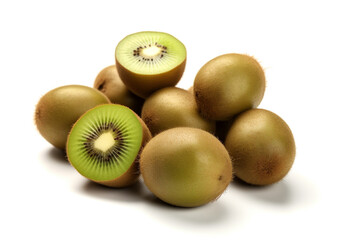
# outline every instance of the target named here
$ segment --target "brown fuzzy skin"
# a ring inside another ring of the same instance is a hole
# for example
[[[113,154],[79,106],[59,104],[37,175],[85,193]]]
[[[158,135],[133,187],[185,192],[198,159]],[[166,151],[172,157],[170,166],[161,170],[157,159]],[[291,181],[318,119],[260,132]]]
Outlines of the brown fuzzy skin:
[[[255,59],[247,55],[233,53],[219,56],[206,63],[199,71],[196,76],[194,83],[194,92],[197,104],[202,115],[207,118],[218,121],[222,121],[227,120],[239,113],[248,109],[257,107],[260,103],[264,95],[265,89],[265,77],[263,69]]]
[[[257,185],[268,185],[279,181],[284,178],[291,168],[295,158],[296,150],[294,138],[292,133],[286,122],[277,115],[267,110],[261,109],[251,109],[239,115],[234,121],[230,129],[226,138],[225,145],[229,153],[232,158],[234,171],[235,175],[242,180],[250,184]]]
[[[159,90],[154,93],[148,98],[145,101],[143,107],[141,116],[144,121],[154,136],[159,133],[170,128],[181,127],[190,127],[202,129],[211,133],[215,133],[215,122],[202,117],[199,112],[193,95],[186,90],[175,87],[168,87]]]
[[[218,199],[228,186],[232,179],[232,168],[230,156],[221,142],[208,132],[194,128],[180,127],[167,130],[154,137],[145,147],[140,158],[140,170],[145,184],[153,194],[162,200],[172,205],[183,207],[197,207]]]
[[[126,172],[120,176],[112,180],[104,181],[96,181],[92,179],[88,179],[99,184],[110,187],[115,188],[121,188],[129,186],[137,182],[138,179],[140,174],[139,165],[139,161],[140,155],[144,147],[149,141],[152,137],[152,136],[149,130],[146,125],[138,115],[134,112],[132,113],[134,113],[141,124],[142,128],[142,141],[141,146],[137,155],[132,164]],[[68,148],[68,146],[67,145],[66,152]],[[71,165],[71,161],[69,161],[70,163]]]
[[[141,98],[130,92],[120,78],[115,65],[112,65],[107,67],[100,71],[95,80],[93,87],[99,90],[109,98],[112,103],[119,104],[123,105],[128,107],[138,114],[140,115],[142,106],[145,100]]]
[[[194,94],[193,86],[192,86],[187,90],[192,94]]]
[[[133,163],[127,171],[122,175],[115,179],[108,181],[95,181],[98,183],[109,187],[118,188],[127,187],[137,182],[138,179],[140,175],[139,164],[140,155],[145,145],[149,142],[152,137],[152,136],[149,130],[146,125],[138,115],[137,117],[142,125],[143,131],[143,138],[142,142],[141,147],[137,156]]]
[[[109,103],[110,101],[106,96],[96,89],[85,86],[77,85],[67,85],[52,90],[45,94],[39,101],[36,107],[35,114],[35,123],[40,134],[50,143],[54,146],[60,149],[65,149],[68,134],[74,124],[80,116],[88,110],[100,104]]]
[[[147,75],[137,74],[128,70],[119,63],[116,58],[116,66],[120,77],[129,90],[135,94],[145,99],[151,95],[155,91],[162,88],[174,86],[179,82],[182,76],[185,69],[186,61],[186,57],[183,62],[174,68],[166,72],[159,74],[151,75]]]

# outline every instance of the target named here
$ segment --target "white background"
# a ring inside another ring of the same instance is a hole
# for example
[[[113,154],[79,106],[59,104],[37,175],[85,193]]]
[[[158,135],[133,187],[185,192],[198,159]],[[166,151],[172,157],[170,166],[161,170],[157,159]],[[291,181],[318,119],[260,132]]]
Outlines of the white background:
[[[360,13],[355,1],[253,1],[161,1],[62,1],[0,1],[0,16],[1,148],[0,239],[135,239],[139,238],[176,239],[326,239],[359,239],[359,186],[360,180],[359,129],[360,31]],[[141,182],[128,189],[109,189],[92,183],[80,176],[66,161],[62,152],[55,149],[38,134],[33,121],[35,105],[41,96],[55,87],[70,84],[92,85],[97,73],[103,68],[114,63],[114,51],[117,44],[125,35],[144,30],[163,31],[172,34],[184,43],[188,52],[187,67],[178,87],[189,88],[199,68],[209,60],[221,54],[233,52],[250,54],[259,60],[266,72],[267,88],[261,106],[276,113],[286,121],[293,131],[297,145],[297,156],[292,170],[280,183],[266,187],[250,187],[234,181],[218,201],[198,208],[185,209],[172,207],[156,200]]]

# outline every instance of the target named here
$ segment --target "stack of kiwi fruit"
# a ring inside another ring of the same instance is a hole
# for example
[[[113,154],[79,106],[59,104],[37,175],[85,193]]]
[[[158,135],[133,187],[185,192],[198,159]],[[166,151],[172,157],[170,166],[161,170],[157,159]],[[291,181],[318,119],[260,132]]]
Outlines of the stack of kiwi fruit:
[[[62,86],[52,90],[41,97],[35,109],[35,123],[40,134],[55,147],[65,151],[68,160],[79,173],[90,180],[109,187],[127,187],[137,182],[140,176],[147,187],[156,197],[169,204],[182,207],[193,207],[200,206],[218,199],[232,181],[233,176],[250,185],[268,185],[280,181],[291,170],[295,157],[295,142],[290,128],[279,116],[268,110],[257,108],[263,98],[265,90],[265,75],[262,67],[254,58],[245,54],[233,53],[221,55],[207,62],[197,73],[192,87],[186,90],[176,87],[184,72],[187,54],[184,44],[172,35],[166,33],[146,31],[128,35],[119,42],[115,50],[115,64],[104,68],[98,74],[92,87],[79,85]]]

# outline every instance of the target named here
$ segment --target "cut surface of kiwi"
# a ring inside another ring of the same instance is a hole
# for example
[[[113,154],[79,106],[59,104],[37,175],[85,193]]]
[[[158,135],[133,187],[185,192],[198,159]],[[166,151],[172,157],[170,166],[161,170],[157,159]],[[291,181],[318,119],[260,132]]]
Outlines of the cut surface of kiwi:
[[[233,161],[233,166],[235,175],[242,180],[250,184],[259,185],[266,185],[274,183],[284,178],[291,168],[294,162],[296,149],[293,135],[289,127],[286,122],[273,112],[263,109],[250,109],[237,116],[231,126],[226,137],[225,145]]]
[[[54,89],[46,93],[39,101],[36,107],[35,114],[35,123],[40,134],[51,144],[60,149],[65,149],[67,138],[73,124],[77,121],[80,116],[88,110],[100,104],[110,103],[109,99],[99,91],[90,87],[79,85],[66,85]]]
[[[115,52],[116,64],[118,72],[125,85],[134,93],[140,97],[145,98],[158,89],[169,86],[175,86],[182,76],[185,67],[186,57],[186,48],[180,41],[171,35],[163,32],[145,31],[132,34],[127,36],[118,43]]]
[[[141,149],[151,137],[150,133],[139,117],[131,110],[124,106],[116,104],[105,104],[96,107],[86,112],[74,125],[69,135],[67,143],[67,155],[70,162],[79,173],[89,179],[108,186],[117,187],[125,186],[134,182],[138,176],[137,161],[138,155]]]

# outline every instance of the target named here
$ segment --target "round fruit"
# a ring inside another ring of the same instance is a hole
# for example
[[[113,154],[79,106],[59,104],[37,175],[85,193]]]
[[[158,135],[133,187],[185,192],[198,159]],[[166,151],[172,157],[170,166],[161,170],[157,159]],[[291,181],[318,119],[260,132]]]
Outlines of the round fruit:
[[[140,158],[140,170],[146,185],[153,194],[163,201],[176,206],[187,207],[193,207],[202,205],[217,199],[223,192],[229,184],[232,179],[232,167],[229,155],[225,148],[218,139],[209,133],[200,129],[180,127],[167,130],[154,137],[145,147]]]
[[[227,120],[239,113],[248,109],[257,107],[260,103],[264,95],[265,87],[265,77],[263,69],[255,59],[249,56],[241,54],[226,54],[217,57],[206,63],[199,71],[196,76],[194,83],[194,91],[197,104],[202,115],[209,119],[220,121]]]
[[[86,86],[76,85],[67,85],[52,90],[45,94],[39,101],[36,107],[35,114],[35,123],[41,135],[50,143],[56,147],[61,149],[65,149],[66,142],[68,134],[70,131],[72,126],[83,113],[92,108],[100,104],[110,103],[108,98],[98,90]]]
[[[95,182],[112,187],[124,187],[135,183],[139,176],[138,159],[139,154],[143,146],[150,140],[151,135],[145,124],[142,121],[134,112],[125,106],[114,104],[105,104],[96,107],[86,112],[74,125],[69,135],[67,145],[67,155],[69,161],[81,175]]]
[[[233,160],[233,166],[235,175],[242,180],[250,184],[259,185],[265,185],[274,183],[282,179],[290,170],[294,162],[296,149],[293,135],[287,124],[277,115],[267,110],[261,109],[251,109],[239,115],[234,121],[228,133],[224,144]]]
[[[143,99],[137,96],[128,90],[120,78],[115,65],[111,65],[103,69],[97,76],[94,83],[94,88],[98,89],[103,93],[110,99],[111,103],[120,104],[128,107],[136,113],[140,115],[142,106],[144,101]]]
[[[215,122],[210,120],[205,119],[200,115],[194,98],[192,94],[186,90],[174,87],[169,87],[158,90],[148,98],[145,101],[143,107],[141,116],[153,135],[155,135],[167,129],[178,127],[193,127],[202,129],[211,133],[215,133]]]
[[[161,88],[172,86],[176,85],[182,76],[185,68],[186,58],[186,50],[184,45],[176,38],[169,34],[161,32],[139,32],[127,36],[119,42],[116,48],[115,54],[117,70],[126,87],[135,94],[143,98],[147,98],[153,92]]]

